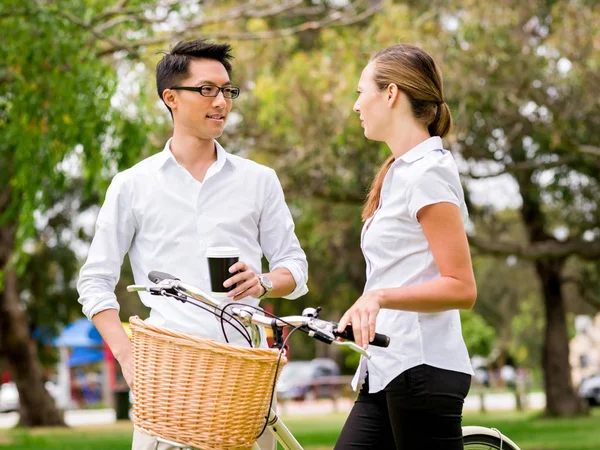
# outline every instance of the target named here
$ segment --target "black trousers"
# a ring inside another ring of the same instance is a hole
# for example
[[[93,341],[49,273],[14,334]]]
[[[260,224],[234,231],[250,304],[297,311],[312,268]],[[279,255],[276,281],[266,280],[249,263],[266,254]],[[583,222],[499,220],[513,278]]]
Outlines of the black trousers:
[[[372,450],[463,450],[462,429],[461,425],[463,404],[470,387],[471,376],[463,373],[441,369],[426,365],[420,365],[405,371],[389,383],[384,390],[372,394],[368,394],[368,376],[333,450],[367,449]]]

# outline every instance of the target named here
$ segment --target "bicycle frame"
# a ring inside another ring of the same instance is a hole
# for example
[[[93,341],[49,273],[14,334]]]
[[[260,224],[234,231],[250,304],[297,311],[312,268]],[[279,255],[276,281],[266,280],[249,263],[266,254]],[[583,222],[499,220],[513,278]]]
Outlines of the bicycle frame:
[[[300,444],[278,415],[271,409],[269,415],[269,419],[267,428],[275,437],[278,443],[282,446],[284,450],[304,450]],[[478,435],[484,435],[498,438],[502,442],[506,443],[508,447],[516,450],[520,449],[514,442],[504,435],[499,430],[476,426],[465,426],[463,429],[463,436]],[[155,446],[155,450],[158,450],[159,443],[163,443],[186,450],[200,450],[171,441],[166,440],[158,437]],[[254,443],[252,450],[261,450],[258,444]]]
[[[298,442],[279,416],[275,413],[273,409],[270,410],[267,428],[275,437],[278,443],[280,443],[284,450],[303,450],[303,447]],[[256,442],[251,450],[260,450],[260,448]]]

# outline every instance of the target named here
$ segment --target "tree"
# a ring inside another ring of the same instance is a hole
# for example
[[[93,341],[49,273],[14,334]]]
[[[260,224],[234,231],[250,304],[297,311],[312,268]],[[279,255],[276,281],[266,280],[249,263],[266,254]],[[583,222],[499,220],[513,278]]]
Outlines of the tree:
[[[130,55],[140,56],[146,48],[164,44],[169,41],[187,39],[201,35],[207,38],[237,40],[266,40],[313,32],[327,27],[344,26],[360,22],[370,17],[383,7],[382,0],[352,0],[341,2],[295,0],[230,2],[231,1],[207,0],[203,1],[193,0],[176,1],[170,0],[118,0],[96,14],[81,16],[62,10],[57,13],[84,30],[97,45],[96,50],[99,57],[123,51]],[[131,30],[139,31],[132,35]]]
[[[600,109],[593,89],[598,89],[598,74],[594,67],[599,61],[592,42],[598,31],[590,24],[599,19],[597,13],[587,2],[566,1],[562,2],[535,2],[527,6],[511,2],[495,6],[493,21],[489,12],[473,8],[461,15],[452,45],[445,49],[445,61],[451,72],[451,92],[458,114],[455,149],[469,162],[471,176],[478,177],[508,176],[518,187],[522,201],[519,212],[527,236],[524,241],[498,239],[491,241],[472,236],[471,243],[484,252],[503,256],[514,255],[532,262],[539,280],[545,309],[545,337],[543,360],[548,413],[552,415],[569,415],[584,411],[584,406],[573,390],[568,359],[568,341],[563,273],[566,262],[572,258],[593,260],[600,256],[599,215],[594,199],[598,198],[599,139],[593,131],[598,124]],[[556,232],[559,225],[568,231],[567,237]]]
[[[87,181],[86,190],[92,191],[101,167],[118,155],[118,161],[126,158],[128,145],[136,143],[138,126],[130,126],[109,105],[116,83],[116,78],[111,66],[99,60],[86,47],[86,37],[73,25],[47,10],[37,8],[32,4],[5,0],[0,7],[0,25],[5,32],[5,40],[0,52],[0,128],[3,138],[0,143],[0,265],[2,277],[0,285],[0,358],[5,360],[19,391],[21,424],[27,426],[64,424],[62,419],[44,385],[45,378],[30,331],[30,323],[23,307],[19,280],[32,287],[44,283],[47,272],[39,272],[37,281],[31,279],[32,273],[23,274],[28,262],[24,247],[30,238],[35,237],[36,220],[61,199],[61,194],[68,191],[73,181],[64,165],[70,157],[80,162]],[[81,4],[72,11],[78,14],[86,11],[87,5]],[[73,269],[62,273],[73,277]]]

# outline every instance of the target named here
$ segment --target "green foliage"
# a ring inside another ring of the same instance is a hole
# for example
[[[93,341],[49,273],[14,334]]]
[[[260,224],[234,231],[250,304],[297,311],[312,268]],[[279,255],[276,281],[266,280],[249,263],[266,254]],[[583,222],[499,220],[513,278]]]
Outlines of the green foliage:
[[[24,272],[20,280],[21,297],[27,308],[29,323],[38,344],[38,350],[42,363],[51,367],[58,361],[58,353],[51,345],[52,339],[60,334],[60,329],[75,318],[81,316],[81,307],[75,300],[77,296],[76,289],[70,281],[75,278],[78,267],[78,260],[67,242],[59,242],[51,244],[45,239],[41,239],[36,245],[34,252],[28,256]]]
[[[597,78],[598,53],[593,51],[593,39],[599,32],[593,24],[597,18],[597,11],[579,2],[563,1],[551,6],[544,2],[535,2],[530,5],[498,4],[491,18],[488,8],[474,6],[460,18],[457,30],[451,34],[450,46],[445,47],[446,81],[457,108],[457,147],[469,161],[492,162],[519,183],[521,196],[541,205],[541,214],[532,221],[550,235],[560,223],[568,228],[570,237],[580,237],[588,230],[593,230],[598,224],[598,210],[592,205],[599,194],[597,156],[582,150],[585,145],[598,148],[599,138],[593,131],[598,125],[600,106],[597,100],[598,85]]]
[[[68,190],[71,178],[61,164],[72,155],[81,162],[82,173],[90,190],[98,180],[102,169],[115,155],[119,155],[118,162],[137,149],[131,145],[144,143],[140,120],[127,119],[111,107],[111,99],[115,93],[117,79],[113,66],[107,61],[98,58],[89,44],[89,35],[60,14],[63,8],[80,17],[95,13],[101,5],[94,2],[69,2],[70,4],[40,6],[36,3],[7,0],[0,5],[0,25],[4,31],[3,45],[0,50],[0,133],[4,137],[0,142],[0,183],[10,194],[10,203],[0,216],[0,223],[18,223],[18,248],[35,233],[34,212],[43,212],[52,207],[58,193]]]
[[[16,227],[16,243],[12,251],[12,261],[18,265],[20,298],[27,309],[30,330],[43,331],[40,341],[51,339],[67,323],[82,315],[74,282],[80,263],[74,251],[83,233],[73,219],[92,205],[97,205],[110,175],[136,162],[147,139],[146,115],[130,115],[111,106],[119,83],[114,61],[98,58],[89,33],[66,18],[65,13],[84,18],[94,16],[105,7],[104,2],[89,1],[49,2],[26,2],[7,0],[0,3],[0,26],[3,30],[3,44],[0,49],[0,187],[0,227]],[[56,355],[40,347],[41,358],[50,364]]]
[[[496,331],[479,315],[473,311],[460,311],[462,331],[470,356],[477,355],[486,357],[491,353],[496,337]]]
[[[484,256],[476,255],[473,260],[478,288],[478,298],[473,311],[479,315],[495,330],[496,338],[493,348],[512,354],[522,366],[532,368],[538,366],[541,361],[540,356],[544,337],[539,324],[543,322],[543,311],[538,291],[539,287],[531,263],[515,257],[500,259],[490,256]],[[466,332],[463,328],[463,334],[466,338]]]
[[[513,337],[509,342],[508,348],[509,352],[514,358],[518,366],[523,367],[535,368],[541,366],[543,339],[545,328],[543,312],[540,304],[535,295],[531,297],[522,298],[518,305],[518,309],[510,325],[510,329]]]

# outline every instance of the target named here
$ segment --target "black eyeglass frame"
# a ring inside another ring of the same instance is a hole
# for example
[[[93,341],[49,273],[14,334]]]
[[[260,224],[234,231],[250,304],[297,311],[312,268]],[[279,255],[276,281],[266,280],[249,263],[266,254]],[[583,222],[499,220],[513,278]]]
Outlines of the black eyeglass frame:
[[[180,86],[174,86],[169,89],[176,90],[183,90],[190,91],[198,93],[204,97],[213,98],[218,96],[221,91],[225,99],[234,99],[239,97],[240,92],[240,88],[236,86],[230,85],[221,87],[214,85],[203,85],[198,87]],[[217,89],[215,95],[207,95],[202,92],[203,88]],[[232,89],[237,90],[237,94],[234,96],[227,96],[225,89]]]

